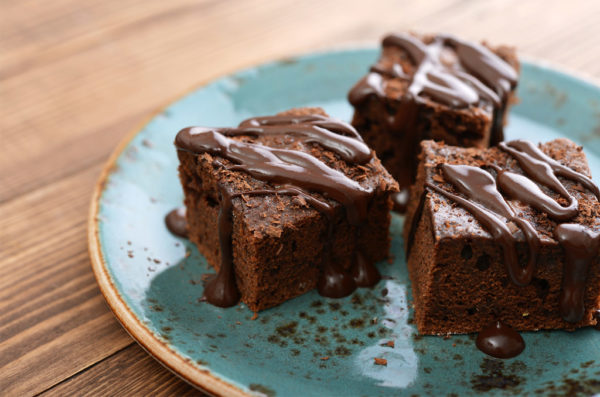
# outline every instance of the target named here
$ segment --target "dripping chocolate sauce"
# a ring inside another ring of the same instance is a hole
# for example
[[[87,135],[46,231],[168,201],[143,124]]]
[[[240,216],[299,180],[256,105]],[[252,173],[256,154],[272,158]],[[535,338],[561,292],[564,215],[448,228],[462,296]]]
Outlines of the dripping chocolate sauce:
[[[180,237],[187,238],[188,236],[186,215],[186,211],[185,207],[180,207],[171,211],[166,215],[165,219],[165,223],[168,230],[173,234]]]
[[[494,146],[503,140],[503,117],[510,92],[517,86],[517,73],[514,68],[483,45],[463,41],[451,36],[439,35],[435,37],[428,44],[409,34],[397,34],[385,37],[382,43],[382,47],[397,47],[406,52],[415,67],[414,72],[410,73],[404,70],[401,64],[395,63],[389,68],[385,68],[380,65],[373,66],[368,74],[353,87],[348,96],[349,102],[355,107],[362,106],[372,96],[384,98],[387,81],[391,78],[407,81],[409,85],[398,107],[398,113],[389,118],[388,128],[404,139],[404,145],[396,155],[403,163],[404,173],[395,176],[401,186],[408,187],[414,182],[416,161],[414,161],[419,150],[419,143],[422,137],[415,135],[419,121],[419,106],[428,98],[454,108],[467,108],[473,106],[491,106],[493,118],[489,145]],[[456,54],[456,61],[449,64],[444,61],[444,52],[448,47]],[[399,200],[394,209],[399,212],[405,212],[406,201]]]
[[[578,215],[578,203],[576,198],[571,195],[557,177],[558,176],[573,180],[587,188],[600,200],[600,192],[597,186],[586,176],[560,164],[548,156],[530,142],[518,140],[499,144],[500,149],[508,153],[517,160],[525,175],[519,174],[491,165],[486,168],[495,170],[495,177],[485,169],[471,166],[442,164],[439,165],[445,180],[468,199],[427,182],[426,187],[452,200],[466,209],[476,218],[502,248],[506,267],[512,281],[519,286],[527,285],[534,276],[541,243],[540,239],[530,222],[517,216],[505,197],[516,199],[546,213],[551,218],[557,222],[567,222]],[[566,321],[576,323],[582,320],[585,313],[584,296],[588,268],[600,253],[600,234],[580,224],[568,223],[561,223],[555,228],[554,235],[565,253],[565,260],[559,305],[561,317]],[[520,265],[516,250],[516,239],[506,225],[506,220],[511,221],[522,230],[529,249],[529,257],[526,266]],[[488,340],[487,344],[476,343],[483,351],[495,357],[489,341],[491,335],[505,328],[499,326],[484,330],[480,335],[481,341]],[[536,184],[542,185],[561,195],[568,201],[568,206],[563,206],[545,194]],[[490,340],[509,340],[502,336],[496,336]],[[487,346],[488,351],[483,350],[481,346]]]
[[[587,274],[590,264],[598,257],[600,249],[600,233],[595,233],[581,225],[577,224],[561,224],[556,228],[555,233],[556,238],[564,249],[566,258],[560,298],[560,307],[561,315],[566,321],[573,322],[577,322],[581,320],[585,313],[584,298]]]
[[[276,194],[301,196],[313,208],[321,213],[327,221],[328,240],[332,242],[334,207],[329,201],[315,198],[308,192],[317,192],[342,204],[349,222],[356,228],[356,240],[360,239],[361,230],[367,215],[367,205],[374,191],[365,188],[341,172],[331,168],[310,154],[296,150],[282,149],[231,139],[236,136],[256,136],[265,135],[294,136],[297,141],[316,143],[334,152],[347,162],[358,165],[368,164],[373,155],[353,127],[346,123],[319,115],[305,116],[277,116],[254,118],[242,122],[238,128],[220,128],[210,129],[197,127],[187,128],[178,133],[175,144],[178,149],[198,153],[210,153],[227,159],[233,163],[227,169],[243,171],[258,179],[277,186],[271,189],[248,191],[233,194],[222,187],[220,194],[220,208],[218,224],[221,253],[221,261],[217,275],[207,282],[203,295],[208,302],[221,307],[230,307],[239,301],[239,292],[236,286],[232,252],[232,199],[244,195],[257,195]],[[354,263],[350,272],[345,271],[339,264],[332,260],[330,249],[326,249],[323,270],[317,285],[318,292],[324,296],[336,298],[347,296],[358,287],[372,287],[382,278],[374,264],[365,259],[359,248],[355,248]]]
[[[497,322],[487,327],[478,334],[476,341],[476,346],[484,353],[496,358],[500,358],[504,359],[516,357],[518,355],[525,349],[525,342],[519,333],[510,327],[498,321]]]

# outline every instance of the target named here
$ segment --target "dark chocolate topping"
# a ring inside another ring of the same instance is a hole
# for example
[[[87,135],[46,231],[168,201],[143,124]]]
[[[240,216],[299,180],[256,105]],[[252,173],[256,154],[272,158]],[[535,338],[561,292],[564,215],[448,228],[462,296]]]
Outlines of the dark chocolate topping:
[[[169,231],[173,234],[180,237],[186,238],[188,237],[186,215],[186,211],[185,207],[181,207],[173,210],[168,213],[165,218],[165,223]]]
[[[483,352],[493,357],[506,359],[514,357],[520,354],[525,349],[525,344],[523,339],[520,334],[510,327],[498,321],[496,323],[489,326],[479,333],[476,340],[476,346]]]
[[[281,115],[275,116],[265,116],[248,119],[240,123],[240,127],[273,126],[288,126],[280,131],[283,134],[290,134],[292,129],[290,125],[307,125],[317,128],[329,138],[334,140],[340,138],[330,134],[332,132],[353,137],[362,142],[362,138],[353,126],[343,121],[317,114],[311,114],[313,115],[295,116],[290,115],[288,116]],[[350,145],[356,144],[351,141],[344,141]]]
[[[239,300],[240,296],[239,291],[236,285],[235,274],[233,263],[232,238],[233,227],[232,214],[232,195],[225,189],[220,189],[220,208],[218,216],[218,228],[221,258],[219,272],[205,283],[204,296],[209,303],[219,307],[229,307],[235,305]]]
[[[459,191],[468,197],[468,200],[428,183],[427,186],[455,201],[470,211],[475,217],[489,232],[496,241],[502,246],[505,264],[512,281],[519,286],[527,286],[533,277],[539,250],[540,243],[534,229],[527,221],[515,217],[514,212],[496,188],[496,184],[492,176],[485,170],[475,167],[463,165],[456,165],[440,164],[444,177]],[[497,214],[512,221],[523,231],[529,246],[529,260],[525,267],[520,266],[516,248],[516,241],[504,220],[500,219]]]
[[[530,179],[522,175],[512,172],[503,170],[498,172],[497,179],[498,185],[502,192],[512,198],[532,206],[540,211],[545,212],[554,219],[561,221],[565,221],[570,219],[577,215],[578,211],[577,209],[578,205],[577,200],[573,197],[569,195],[570,203],[568,207],[563,207],[557,202],[548,196]]]
[[[517,85],[517,74],[514,68],[484,46],[478,44],[465,42],[454,37],[443,35],[438,35],[428,44],[413,36],[404,34],[396,34],[385,37],[382,43],[383,47],[392,46],[399,47],[408,53],[417,68],[412,76],[407,75],[399,64],[395,64],[390,71],[376,66],[372,68],[370,72],[397,78],[410,80],[409,93],[415,100],[424,94],[445,104],[456,107],[465,107],[476,104],[482,99],[488,100],[496,106],[500,106],[511,90]],[[361,90],[371,87],[365,94],[370,95],[384,92],[380,81],[374,77],[370,77],[352,93],[353,99],[350,103],[357,104],[367,98],[358,95]],[[445,65],[442,61],[440,56],[445,47],[453,48],[460,63],[452,65]]]
[[[320,115],[305,116],[278,116],[254,118],[242,122],[238,128],[206,128],[194,127],[181,130],[176,137],[175,144],[179,150],[185,150],[197,153],[208,153],[228,159],[233,163],[227,169],[243,171],[258,179],[276,186],[272,189],[248,191],[234,194],[225,191],[221,191],[221,210],[219,214],[219,235],[221,243],[221,265],[217,276],[206,285],[205,294],[207,301],[219,306],[231,306],[237,302],[239,295],[236,287],[231,244],[232,222],[231,218],[232,198],[240,195],[277,194],[300,195],[315,209],[328,219],[328,234],[332,236],[334,208],[327,201],[315,198],[307,192],[317,192],[342,204],[350,223],[359,229],[366,219],[368,202],[374,191],[362,187],[359,183],[327,165],[315,157],[302,151],[276,148],[233,139],[229,137],[268,135],[292,136],[298,141],[317,144],[336,153],[346,162],[357,165],[369,162],[373,156],[370,149],[363,143],[355,129],[346,123]],[[358,248],[355,253],[355,264],[350,275],[331,259],[329,250],[325,253],[324,268],[318,284],[319,293],[331,297],[341,297],[349,294],[358,286],[372,286],[381,278],[376,268],[364,260]]]
[[[586,280],[589,266],[600,254],[600,233],[595,233],[589,229],[579,224],[561,224],[556,228],[554,233],[556,238],[564,249],[566,258],[562,282],[560,301],[560,309],[561,315],[566,321],[577,322],[581,320],[585,314],[584,297]]]
[[[579,183],[584,187],[592,192],[600,202],[600,189],[590,178],[559,163],[544,153],[531,142],[523,140],[516,140],[506,143],[499,144],[502,149],[510,148],[515,149],[509,153],[517,158],[522,168],[531,176],[535,178],[540,183],[562,194],[563,196],[570,197],[556,176],[561,176]],[[554,176],[548,174],[546,169],[535,169],[536,162],[534,160],[547,164],[553,172]],[[521,156],[515,156],[517,152],[520,152]],[[531,171],[524,168],[528,167]],[[540,171],[540,174],[535,173]]]
[[[185,129],[179,132],[176,138],[176,144],[178,148],[198,153],[206,152],[226,158],[237,164],[229,167],[230,170],[240,170],[248,173],[257,179],[277,184],[281,184],[296,186],[305,190],[325,193],[346,207],[351,222],[358,222],[366,216],[367,200],[371,193],[357,182],[349,178],[341,172],[331,168],[310,154],[296,150],[280,149],[257,144],[243,142],[230,139],[225,135],[238,135],[236,130],[223,129],[219,130],[194,127]]]
[[[566,221],[578,215],[578,204],[576,198],[572,196],[558,179],[557,175],[573,180],[588,188],[597,195],[598,189],[589,178],[564,166],[547,156],[531,143],[526,141],[513,141],[506,143],[500,143],[499,147],[515,158],[526,175],[519,174],[501,169],[495,164],[488,166],[496,170],[496,181],[490,173],[480,168],[464,165],[439,164],[445,178],[457,191],[465,195],[467,199],[427,182],[427,187],[463,206],[477,219],[503,249],[504,261],[512,281],[519,286],[527,285],[534,275],[541,242],[532,225],[526,220],[517,216],[500,191],[540,211],[546,212],[550,217],[558,221]],[[560,307],[563,320],[571,322],[580,322],[585,312],[583,297],[588,266],[597,258],[600,247],[600,235],[580,224],[562,224],[555,228],[555,237],[564,250],[566,259],[564,268]],[[512,222],[518,226],[524,235],[529,247],[529,256],[527,265],[522,267],[519,263],[515,245],[517,240],[506,224],[506,220]],[[565,208],[545,194],[535,182],[550,188],[569,200],[569,205]],[[496,189],[496,182],[500,190]]]
[[[369,73],[358,82],[351,90],[348,95],[348,100],[352,105],[357,106],[365,101],[368,97],[373,96],[384,97],[385,93],[383,87],[384,83],[382,73],[377,72],[372,68],[373,71]],[[399,68],[399,65],[395,65]]]
[[[289,135],[305,142],[314,142],[336,153],[346,161],[351,163],[362,164],[369,162],[372,156],[371,151],[363,142],[358,133],[352,126],[344,122],[317,115],[309,116],[273,116],[249,119],[242,122],[238,128],[208,128],[196,127],[188,128],[189,134],[176,137],[182,141],[176,141],[176,146],[194,151],[193,145],[201,142],[192,143],[183,141],[189,139],[189,135],[195,135],[203,132],[214,131],[226,136],[255,135]]]
[[[361,252],[357,251],[355,258],[355,263],[352,269],[352,276],[355,282],[357,287],[369,287],[373,286],[379,282],[381,278],[381,276],[374,264],[366,260]]]
[[[484,46],[476,43],[471,43],[447,36],[446,40],[449,45],[454,48],[458,56],[462,66],[496,92],[500,97],[505,98],[512,89],[516,86],[518,77],[514,68]]]
[[[412,75],[405,72],[400,64],[395,64],[388,70],[377,65],[371,68],[370,73],[358,82],[349,93],[348,99],[353,106],[360,106],[370,95],[384,96],[386,83],[382,76],[410,81],[404,100],[420,102],[424,96],[443,104],[458,108],[464,108],[478,105],[483,101],[489,102],[494,108],[494,122],[492,128],[491,144],[495,144],[503,139],[503,123],[500,116],[510,93],[517,84],[517,73],[514,68],[484,46],[479,44],[466,42],[451,36],[437,35],[428,45],[415,36],[404,34],[396,34],[385,37],[382,43],[383,47],[393,46],[401,48],[409,55],[416,68]],[[453,48],[458,62],[449,65],[442,61],[442,53],[445,48]],[[407,120],[399,120],[398,123],[407,123]]]

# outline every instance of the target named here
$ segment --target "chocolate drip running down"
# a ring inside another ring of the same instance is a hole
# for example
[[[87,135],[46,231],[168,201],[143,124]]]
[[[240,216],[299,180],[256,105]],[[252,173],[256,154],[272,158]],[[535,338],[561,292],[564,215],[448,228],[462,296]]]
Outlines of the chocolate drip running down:
[[[415,66],[415,71],[411,74],[404,70],[400,64],[393,64],[391,69],[384,69],[377,65],[350,91],[348,99],[352,105],[358,106],[372,95],[384,97],[386,83],[383,76],[409,81],[408,91],[401,101],[415,104],[423,101],[425,97],[455,108],[464,108],[488,103],[494,108],[490,145],[494,145],[503,140],[503,124],[502,115],[510,93],[517,85],[517,72],[507,63],[483,45],[469,43],[448,35],[438,35],[428,44],[413,36],[405,34],[397,34],[385,37],[382,43],[383,47],[395,46],[402,49],[408,54]],[[409,111],[393,124],[405,135],[415,128],[416,119]],[[449,64],[442,59],[444,48],[451,48],[456,55],[457,61]]]
[[[343,122],[319,115],[293,117],[287,116],[262,117],[243,121],[238,128],[206,128],[194,127],[184,129],[178,133],[175,142],[176,148],[196,153],[208,153],[225,158],[232,162],[226,169],[243,171],[257,179],[274,185],[274,189],[254,190],[232,193],[223,188],[220,194],[219,233],[221,249],[221,261],[218,274],[206,284],[205,295],[207,301],[218,306],[227,307],[237,303],[240,295],[236,287],[232,251],[232,198],[243,195],[285,194],[301,196],[328,220],[328,237],[332,237],[334,208],[328,201],[315,198],[308,192],[317,192],[342,204],[350,224],[357,228],[357,240],[367,214],[367,205],[374,192],[309,154],[301,151],[277,148],[231,139],[231,137],[269,135],[285,137],[292,136],[298,141],[317,144],[336,153],[348,163],[360,165],[369,163],[373,155],[353,127]],[[346,297],[359,286],[372,286],[381,278],[374,265],[364,260],[363,254],[356,247],[354,264],[350,273],[343,270],[340,265],[331,260],[329,249],[324,254],[324,266],[318,286],[319,294],[330,297]]]
[[[580,321],[585,312],[584,299],[586,279],[589,267],[593,261],[600,253],[600,233],[595,233],[581,225],[577,224],[560,224],[555,231],[555,238],[559,241],[565,252],[566,259],[560,299],[560,307],[561,315],[566,321],[575,322]]]
[[[546,155],[530,142],[518,140],[500,144],[500,148],[515,158],[525,173],[524,175],[501,169],[495,165],[489,166],[497,171],[495,180],[491,173],[480,168],[469,166],[440,164],[444,179],[455,187],[457,191],[465,195],[467,199],[427,182],[426,187],[454,201],[469,211],[482,225],[502,248],[507,271],[515,284],[521,286],[527,285],[535,273],[537,259],[541,242],[538,235],[528,221],[517,216],[501,192],[546,213],[556,221],[563,222],[573,218],[578,214],[577,200],[568,192],[557,176],[573,180],[587,188],[600,200],[599,189],[589,178],[562,165]],[[581,321],[585,313],[584,301],[585,285],[588,267],[598,257],[600,249],[600,234],[578,224],[564,223],[557,226],[554,232],[555,237],[565,252],[565,260],[560,301],[560,314],[565,321],[575,323]],[[517,240],[507,227],[506,220],[515,223],[522,231],[529,247],[529,256],[527,265],[523,268],[519,263],[515,246]],[[569,201],[568,207],[563,207],[543,192],[535,182],[554,190]]]

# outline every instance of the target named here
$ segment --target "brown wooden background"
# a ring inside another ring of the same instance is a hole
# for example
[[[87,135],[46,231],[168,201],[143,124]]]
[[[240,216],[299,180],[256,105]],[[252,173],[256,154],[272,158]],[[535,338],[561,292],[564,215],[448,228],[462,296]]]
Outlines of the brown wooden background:
[[[592,77],[600,79],[600,1],[592,0],[393,1],[207,0],[203,1],[125,0],[0,0],[0,241],[0,395],[134,394],[138,395],[199,394],[150,358],[122,329],[108,309],[92,275],[86,247],[86,221],[91,192],[104,160],[123,136],[166,103],[196,84],[242,67],[303,52],[356,42],[374,42],[387,31],[411,29],[424,32],[448,31],[468,38],[517,45],[521,54],[542,59]]]

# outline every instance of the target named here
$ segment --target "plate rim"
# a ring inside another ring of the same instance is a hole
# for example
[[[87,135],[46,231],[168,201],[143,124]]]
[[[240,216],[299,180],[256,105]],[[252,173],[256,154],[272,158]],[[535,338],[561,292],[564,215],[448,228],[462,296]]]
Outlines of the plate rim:
[[[128,132],[108,158],[94,187],[89,212],[87,229],[88,249],[92,269],[101,293],[105,299],[110,309],[120,324],[134,341],[144,349],[149,355],[175,375],[200,390],[214,396],[226,395],[246,397],[250,395],[233,385],[212,374],[210,370],[203,370],[193,366],[190,362],[179,355],[166,344],[154,335],[139,319],[123,299],[112,279],[107,268],[100,244],[98,218],[99,202],[104,191],[108,178],[115,168],[116,162],[127,146],[143,129],[146,124],[160,114],[161,109],[153,114],[133,131]],[[185,97],[187,93],[180,97]]]
[[[180,94],[175,96],[146,117],[131,130],[125,134],[103,165],[101,172],[94,186],[88,215],[87,230],[88,250],[92,269],[101,293],[104,297],[110,309],[122,327],[149,355],[174,374],[194,387],[208,394],[247,397],[253,395],[212,373],[210,369],[200,369],[181,356],[153,334],[133,312],[121,296],[112,279],[107,268],[100,244],[98,219],[99,203],[110,175],[116,168],[116,162],[131,142],[149,123],[166,109],[193,93],[226,77],[246,72],[253,69],[273,67],[292,60],[299,61],[324,55],[364,50],[374,50],[378,48],[371,45],[359,45],[353,44],[315,51],[311,51],[289,56],[285,56],[269,61],[244,65],[202,80]],[[545,70],[600,91],[600,79],[560,66],[548,61],[526,56],[519,56],[520,62]]]

